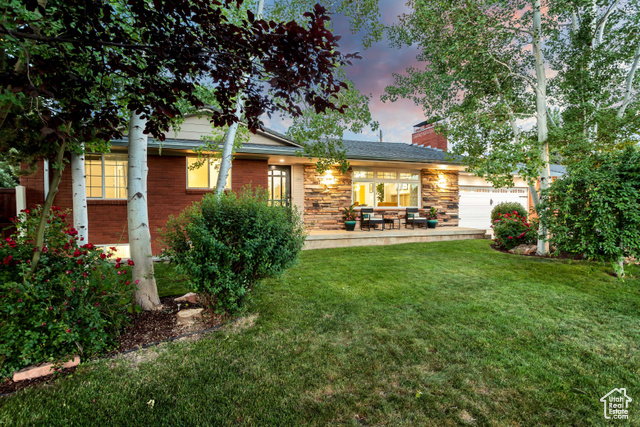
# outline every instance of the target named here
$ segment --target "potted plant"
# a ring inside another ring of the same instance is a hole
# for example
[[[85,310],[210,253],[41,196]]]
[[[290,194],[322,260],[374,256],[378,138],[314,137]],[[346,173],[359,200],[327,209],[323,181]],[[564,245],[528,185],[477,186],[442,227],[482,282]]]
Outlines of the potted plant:
[[[346,230],[348,231],[352,231],[355,229],[357,214],[354,208],[354,204],[352,204],[352,205],[346,208],[345,207],[343,211],[345,218],[345,222]]]
[[[435,208],[436,207],[431,207],[430,210],[427,215],[427,224],[428,228],[436,228],[438,221],[437,222],[438,216],[437,212]]]

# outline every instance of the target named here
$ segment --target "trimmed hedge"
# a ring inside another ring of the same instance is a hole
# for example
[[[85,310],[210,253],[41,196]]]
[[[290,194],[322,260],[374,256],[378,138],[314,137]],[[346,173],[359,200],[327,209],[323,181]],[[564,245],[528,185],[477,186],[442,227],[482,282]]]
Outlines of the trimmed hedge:
[[[190,289],[204,296],[209,305],[218,312],[235,312],[241,310],[246,303],[252,289],[263,279],[280,275],[287,269],[295,264],[305,241],[304,227],[298,213],[290,207],[268,204],[266,191],[246,188],[238,195],[231,193],[218,196],[210,194],[187,209],[177,218],[171,217],[162,233],[167,255],[177,264],[177,270],[188,276]]]

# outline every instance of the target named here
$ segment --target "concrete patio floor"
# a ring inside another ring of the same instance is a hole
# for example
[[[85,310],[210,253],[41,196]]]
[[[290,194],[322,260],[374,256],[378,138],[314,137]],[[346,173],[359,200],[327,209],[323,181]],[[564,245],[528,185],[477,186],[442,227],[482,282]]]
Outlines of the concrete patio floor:
[[[304,250],[334,248],[344,247],[367,246],[389,245],[407,243],[455,240],[480,239],[488,238],[486,230],[480,229],[457,227],[438,227],[434,229],[419,228],[411,229],[378,229],[369,231],[357,229],[351,232],[343,230],[311,230],[306,240]]]

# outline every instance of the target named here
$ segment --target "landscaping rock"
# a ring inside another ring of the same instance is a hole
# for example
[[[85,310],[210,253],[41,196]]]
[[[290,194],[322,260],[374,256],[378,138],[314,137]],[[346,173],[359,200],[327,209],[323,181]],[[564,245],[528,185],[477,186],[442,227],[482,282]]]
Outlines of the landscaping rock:
[[[198,301],[198,295],[195,293],[191,292],[179,297],[174,299],[175,302],[185,302],[193,304],[196,304]]]
[[[15,382],[37,378],[44,376],[49,375],[55,372],[53,363],[46,363],[41,365],[26,368],[14,373],[13,378],[13,382]],[[72,360],[68,361],[60,366],[63,368],[71,368],[77,366],[80,362],[79,356],[75,356]]]
[[[531,255],[536,253],[537,251],[537,246],[535,245],[531,245],[521,244],[509,250],[509,252],[514,254],[521,255]]]
[[[201,313],[205,310],[202,308],[198,308],[194,309],[190,309],[180,310],[177,314],[177,324],[180,326],[191,326],[200,320],[202,316]]]

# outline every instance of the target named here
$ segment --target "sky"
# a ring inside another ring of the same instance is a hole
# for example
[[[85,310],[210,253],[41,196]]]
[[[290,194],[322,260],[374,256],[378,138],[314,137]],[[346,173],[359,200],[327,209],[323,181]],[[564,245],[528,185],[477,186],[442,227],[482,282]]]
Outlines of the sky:
[[[363,94],[370,95],[370,110],[374,120],[378,121],[383,134],[383,140],[389,142],[400,142],[411,143],[412,126],[426,119],[422,109],[409,100],[401,100],[393,103],[389,102],[383,103],[380,99],[386,86],[393,84],[393,73],[403,74],[406,68],[410,66],[419,66],[416,57],[418,51],[417,47],[391,48],[386,40],[374,44],[365,50],[362,44],[362,34],[350,34],[347,18],[337,15],[333,15],[334,34],[341,35],[340,46],[340,51],[344,53],[359,52],[362,59],[353,61],[353,65],[346,70],[348,78],[353,81],[357,89]],[[404,12],[406,8],[402,0],[381,0],[380,5],[383,24],[390,24],[396,22],[398,15]],[[361,134],[345,133],[344,138],[349,139],[368,141],[379,141],[379,130],[374,132],[370,131]],[[265,120],[265,127],[285,133],[290,122],[275,117],[270,120]]]

